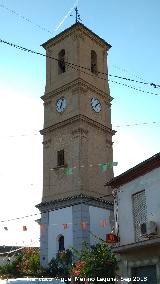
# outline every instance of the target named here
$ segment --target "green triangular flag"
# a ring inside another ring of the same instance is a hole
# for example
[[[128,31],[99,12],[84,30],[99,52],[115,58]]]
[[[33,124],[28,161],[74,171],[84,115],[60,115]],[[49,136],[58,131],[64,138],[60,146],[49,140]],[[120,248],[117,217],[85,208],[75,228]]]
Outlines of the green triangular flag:
[[[101,164],[100,167],[100,171],[103,172],[107,170],[108,166],[108,165],[104,163],[105,164]]]
[[[110,163],[107,163],[108,169],[113,167],[113,163],[112,162],[108,162]]]
[[[72,168],[67,167],[65,168],[64,169],[64,173],[69,175],[72,174]]]

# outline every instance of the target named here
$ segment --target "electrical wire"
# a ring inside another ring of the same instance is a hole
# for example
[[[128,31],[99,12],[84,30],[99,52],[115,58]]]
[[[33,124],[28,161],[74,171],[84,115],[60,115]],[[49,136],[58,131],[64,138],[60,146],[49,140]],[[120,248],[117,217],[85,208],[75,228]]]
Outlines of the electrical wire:
[[[130,88],[139,92],[140,92],[153,95],[158,96],[160,96],[160,94],[155,93],[147,91],[141,90],[143,89],[138,89],[129,85],[119,82],[111,80],[107,80],[113,83],[117,84]]]
[[[34,136],[41,135],[38,133],[33,133],[31,134],[24,134],[12,135],[4,136],[0,136],[0,138],[9,138],[22,137]]]
[[[0,223],[4,223],[12,221],[15,221],[31,217],[35,216],[40,215],[43,213],[46,213],[54,211],[54,209],[50,209],[42,212],[37,213],[24,216],[18,217],[11,219],[4,220],[0,220]],[[108,195],[103,195],[96,198],[101,198],[112,195],[110,194]]]
[[[160,85],[159,85],[152,83],[145,82],[141,81],[139,81],[129,78],[123,77],[116,75],[109,74],[109,76],[116,78],[125,80],[136,83],[147,85],[153,86],[155,88],[160,87]]]
[[[112,124],[113,129],[114,128],[129,127],[140,126],[154,124],[160,124],[160,121],[152,121],[150,122],[141,122],[129,124],[120,125],[116,125]],[[4,136],[0,136],[0,139],[5,138],[12,138],[21,137],[36,136],[40,135],[39,133],[35,134],[37,133],[34,133],[30,134],[22,134],[14,135]]]
[[[0,7],[18,16],[24,20],[25,20],[30,23],[39,28],[42,30],[46,31],[51,34],[52,34],[52,32],[43,27],[38,24],[33,23],[33,21],[28,18],[25,17],[20,14],[14,10],[10,9],[3,4],[0,4]],[[142,80],[140,81],[129,78],[123,77],[116,75],[109,74],[109,77],[110,76],[116,78],[125,80],[136,83],[147,85],[153,86],[155,88],[160,88],[160,85],[154,84],[156,83],[151,83],[145,82]],[[56,27],[55,31],[57,31],[61,25],[62,25],[65,20],[75,7],[76,6],[78,5],[78,0],[76,0],[76,1],[73,6],[65,16],[58,26]],[[96,72],[99,74],[103,74],[107,76],[108,74],[103,72]],[[79,68],[84,68],[90,71],[90,70],[91,69],[76,65],[75,66],[81,67]],[[137,76],[135,76],[138,78],[141,78]],[[68,63],[68,64],[70,63],[66,62],[64,63]],[[123,69],[123,70],[127,71],[124,69]]]
[[[74,8],[78,5],[79,0],[76,0],[73,6],[67,13],[58,25],[55,29],[55,31],[57,31],[68,17],[72,12]]]
[[[125,68],[123,68],[119,66],[111,64],[110,66],[122,72],[127,73],[132,76],[137,78],[142,81],[143,81],[145,80],[141,77],[137,75],[133,72],[128,70]]]
[[[154,121],[152,122],[146,122],[136,123],[132,124],[120,125],[113,126],[113,128],[114,128],[118,127],[116,128],[120,127],[118,128],[123,127],[127,127],[140,126],[154,124],[160,124],[160,120],[159,122]]]
[[[48,32],[48,33],[52,34],[54,33],[49,30],[43,27],[38,24],[36,24],[31,20],[30,19],[23,16],[14,10],[10,9],[3,4],[0,4],[0,8],[2,8],[17,16],[30,23],[44,31]]]
[[[19,17],[28,22],[36,27],[38,27],[38,28],[51,34],[53,34],[53,32],[52,32],[44,27],[43,27],[40,25],[35,23],[30,19],[25,17],[19,13],[14,10],[13,10],[9,8],[5,5],[4,4],[0,4],[0,8],[2,8],[6,10],[12,14],[13,14]],[[76,0],[76,1],[73,6],[67,13],[62,20],[54,30],[55,31],[57,31],[64,22],[66,20],[73,10],[78,4],[79,0]]]
[[[0,220],[0,223],[3,223],[13,221],[19,220],[31,217],[36,216],[42,214],[40,212],[38,213],[36,213],[24,216],[14,218],[5,220]]]
[[[0,43],[1,42],[15,48],[20,49],[20,50],[29,52],[33,54],[39,55],[56,61],[59,62],[60,60],[51,56],[35,51],[32,50],[15,44],[10,42],[8,42],[4,40],[0,39]],[[125,80],[141,84],[153,86],[155,88],[156,88],[160,87],[160,85],[153,83],[151,83],[139,81],[132,79],[124,77],[123,77],[116,75],[109,74],[109,76],[115,77],[116,78]],[[79,68],[84,69],[90,71],[91,71],[90,68],[89,68],[65,61],[65,64],[70,67],[77,70],[80,70],[76,68]],[[114,81],[111,80],[111,82],[123,85],[123,86],[131,88],[140,92],[144,92],[144,93],[146,92],[140,89],[137,89],[131,86]],[[81,70],[81,72],[85,73],[86,74],[95,78],[95,75],[88,73],[85,72]],[[108,74],[103,72],[97,72],[97,74],[99,74],[103,75],[108,76]],[[101,80],[105,80],[107,79],[106,77],[104,78],[100,77],[97,75],[96,74],[96,78],[103,79]],[[147,92],[147,94],[151,94],[154,95],[159,96],[160,94],[150,93],[152,92]]]

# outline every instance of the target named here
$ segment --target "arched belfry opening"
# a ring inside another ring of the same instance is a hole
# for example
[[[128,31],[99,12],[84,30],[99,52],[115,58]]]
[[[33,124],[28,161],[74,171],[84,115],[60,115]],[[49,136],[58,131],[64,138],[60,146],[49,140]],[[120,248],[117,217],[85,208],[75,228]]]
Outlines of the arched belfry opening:
[[[64,73],[66,71],[65,60],[65,50],[63,49],[59,52],[58,57],[58,74]]]
[[[95,51],[93,50],[91,50],[91,72],[95,74],[97,74],[97,55]]]

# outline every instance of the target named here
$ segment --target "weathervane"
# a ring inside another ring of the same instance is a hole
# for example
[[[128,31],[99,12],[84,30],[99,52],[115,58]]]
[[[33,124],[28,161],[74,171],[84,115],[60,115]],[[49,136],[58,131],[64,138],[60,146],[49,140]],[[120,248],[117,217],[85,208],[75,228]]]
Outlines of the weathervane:
[[[76,15],[75,22],[78,23],[80,21],[82,21],[80,17],[80,14],[79,14],[77,6],[74,8],[74,9],[76,13]],[[73,16],[71,13],[70,16]]]
[[[75,7],[76,17],[76,23],[80,21],[82,21],[80,17],[80,14],[79,14],[77,6]]]

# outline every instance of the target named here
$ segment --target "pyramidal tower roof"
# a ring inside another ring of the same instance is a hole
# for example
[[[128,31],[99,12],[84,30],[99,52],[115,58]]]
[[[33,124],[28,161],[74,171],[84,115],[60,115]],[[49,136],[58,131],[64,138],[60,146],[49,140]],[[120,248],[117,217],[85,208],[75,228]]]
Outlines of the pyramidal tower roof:
[[[104,46],[105,45],[108,51],[111,47],[111,45],[92,31],[86,27],[86,26],[79,22],[77,22],[54,37],[50,39],[41,45],[45,49],[51,45],[53,45],[57,43],[58,41],[62,41],[61,40],[75,32],[77,30],[81,31],[86,34],[86,36],[94,38],[99,44]]]

